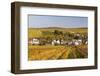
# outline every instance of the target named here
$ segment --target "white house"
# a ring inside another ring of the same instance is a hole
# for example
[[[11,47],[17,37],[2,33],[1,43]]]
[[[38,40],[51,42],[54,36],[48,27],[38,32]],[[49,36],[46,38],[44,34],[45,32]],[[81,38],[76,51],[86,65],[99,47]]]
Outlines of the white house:
[[[39,45],[40,43],[39,39],[35,38],[34,38],[30,40],[29,39],[29,44],[35,45]]]
[[[88,41],[86,41],[85,44],[88,44]]]
[[[72,45],[74,43],[71,41],[67,43],[69,44],[67,45]]]
[[[80,43],[76,41],[74,43],[75,46],[80,45]]]
[[[81,45],[82,44],[82,40],[81,39],[77,40],[73,39],[73,40],[68,42],[68,45],[76,45],[74,46]]]
[[[77,45],[81,45],[82,44],[82,40],[80,39],[78,40],[73,40],[73,44],[77,46]]]
[[[52,43],[53,44],[51,45],[60,44],[60,40],[53,40]]]
[[[36,45],[40,44],[40,43],[39,39],[34,38],[32,41],[33,46],[34,45]]]

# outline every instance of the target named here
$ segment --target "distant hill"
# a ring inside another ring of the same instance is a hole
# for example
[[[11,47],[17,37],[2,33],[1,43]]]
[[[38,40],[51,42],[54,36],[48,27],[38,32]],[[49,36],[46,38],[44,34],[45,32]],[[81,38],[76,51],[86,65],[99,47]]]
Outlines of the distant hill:
[[[66,29],[63,27],[42,27],[45,29]]]
[[[71,28],[59,27],[42,27],[44,28],[40,27],[42,28],[33,28],[36,29],[74,29],[76,28]],[[87,27],[75,27],[78,29],[87,29]]]

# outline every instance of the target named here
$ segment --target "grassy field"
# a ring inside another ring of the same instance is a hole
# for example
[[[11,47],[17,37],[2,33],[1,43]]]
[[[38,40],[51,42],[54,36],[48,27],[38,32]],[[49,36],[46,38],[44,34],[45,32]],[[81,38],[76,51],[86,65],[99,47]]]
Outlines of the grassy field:
[[[51,31],[51,32],[55,30],[63,31],[64,32],[68,32],[81,33],[86,33],[87,32],[87,28],[63,28],[51,29],[48,28],[46,29],[41,28],[43,29],[39,28],[29,28],[28,31],[28,36],[29,38],[38,37],[42,36],[42,32],[40,31]]]
[[[64,59],[70,59],[83,58],[87,58],[88,56],[88,46],[86,45],[70,46],[60,45],[55,46],[51,45],[41,45],[43,46],[37,45],[29,45],[28,48],[28,60],[49,60]],[[45,29],[41,28],[43,29],[35,28],[29,28],[28,31],[28,38],[40,37],[42,36],[42,32],[40,31],[51,31],[51,32],[55,30],[59,30],[64,32],[68,32],[81,33],[87,33],[87,28],[62,28],[58,29],[60,28],[55,29],[51,29],[47,28]]]
[[[67,59],[82,58],[87,58],[87,45],[72,46],[60,46],[62,45],[56,46],[49,45],[47,46],[42,46],[36,45],[34,46],[30,45],[29,47],[28,56],[28,60],[50,60],[63,59]]]

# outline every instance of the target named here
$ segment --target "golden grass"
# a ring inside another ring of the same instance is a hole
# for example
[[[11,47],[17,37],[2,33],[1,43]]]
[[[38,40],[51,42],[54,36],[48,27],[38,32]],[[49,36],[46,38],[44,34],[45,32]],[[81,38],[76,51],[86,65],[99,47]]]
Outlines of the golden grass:
[[[38,45],[34,46],[30,45],[28,51],[28,60],[54,60],[58,59],[56,60],[61,59],[67,59],[82,58],[87,58],[87,45],[72,46],[60,46],[62,45],[56,46],[48,45],[44,46],[40,46]],[[81,48],[78,48],[79,47]]]

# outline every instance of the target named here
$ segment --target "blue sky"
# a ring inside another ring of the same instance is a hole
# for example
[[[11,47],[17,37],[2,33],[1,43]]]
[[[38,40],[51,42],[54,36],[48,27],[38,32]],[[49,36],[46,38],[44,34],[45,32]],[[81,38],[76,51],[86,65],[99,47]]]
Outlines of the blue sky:
[[[57,27],[70,28],[84,27],[87,27],[88,25],[88,17],[82,17],[68,16],[57,16],[43,15],[29,15],[28,18],[29,19],[28,22],[29,20],[28,24],[29,28],[37,28],[50,27]]]

